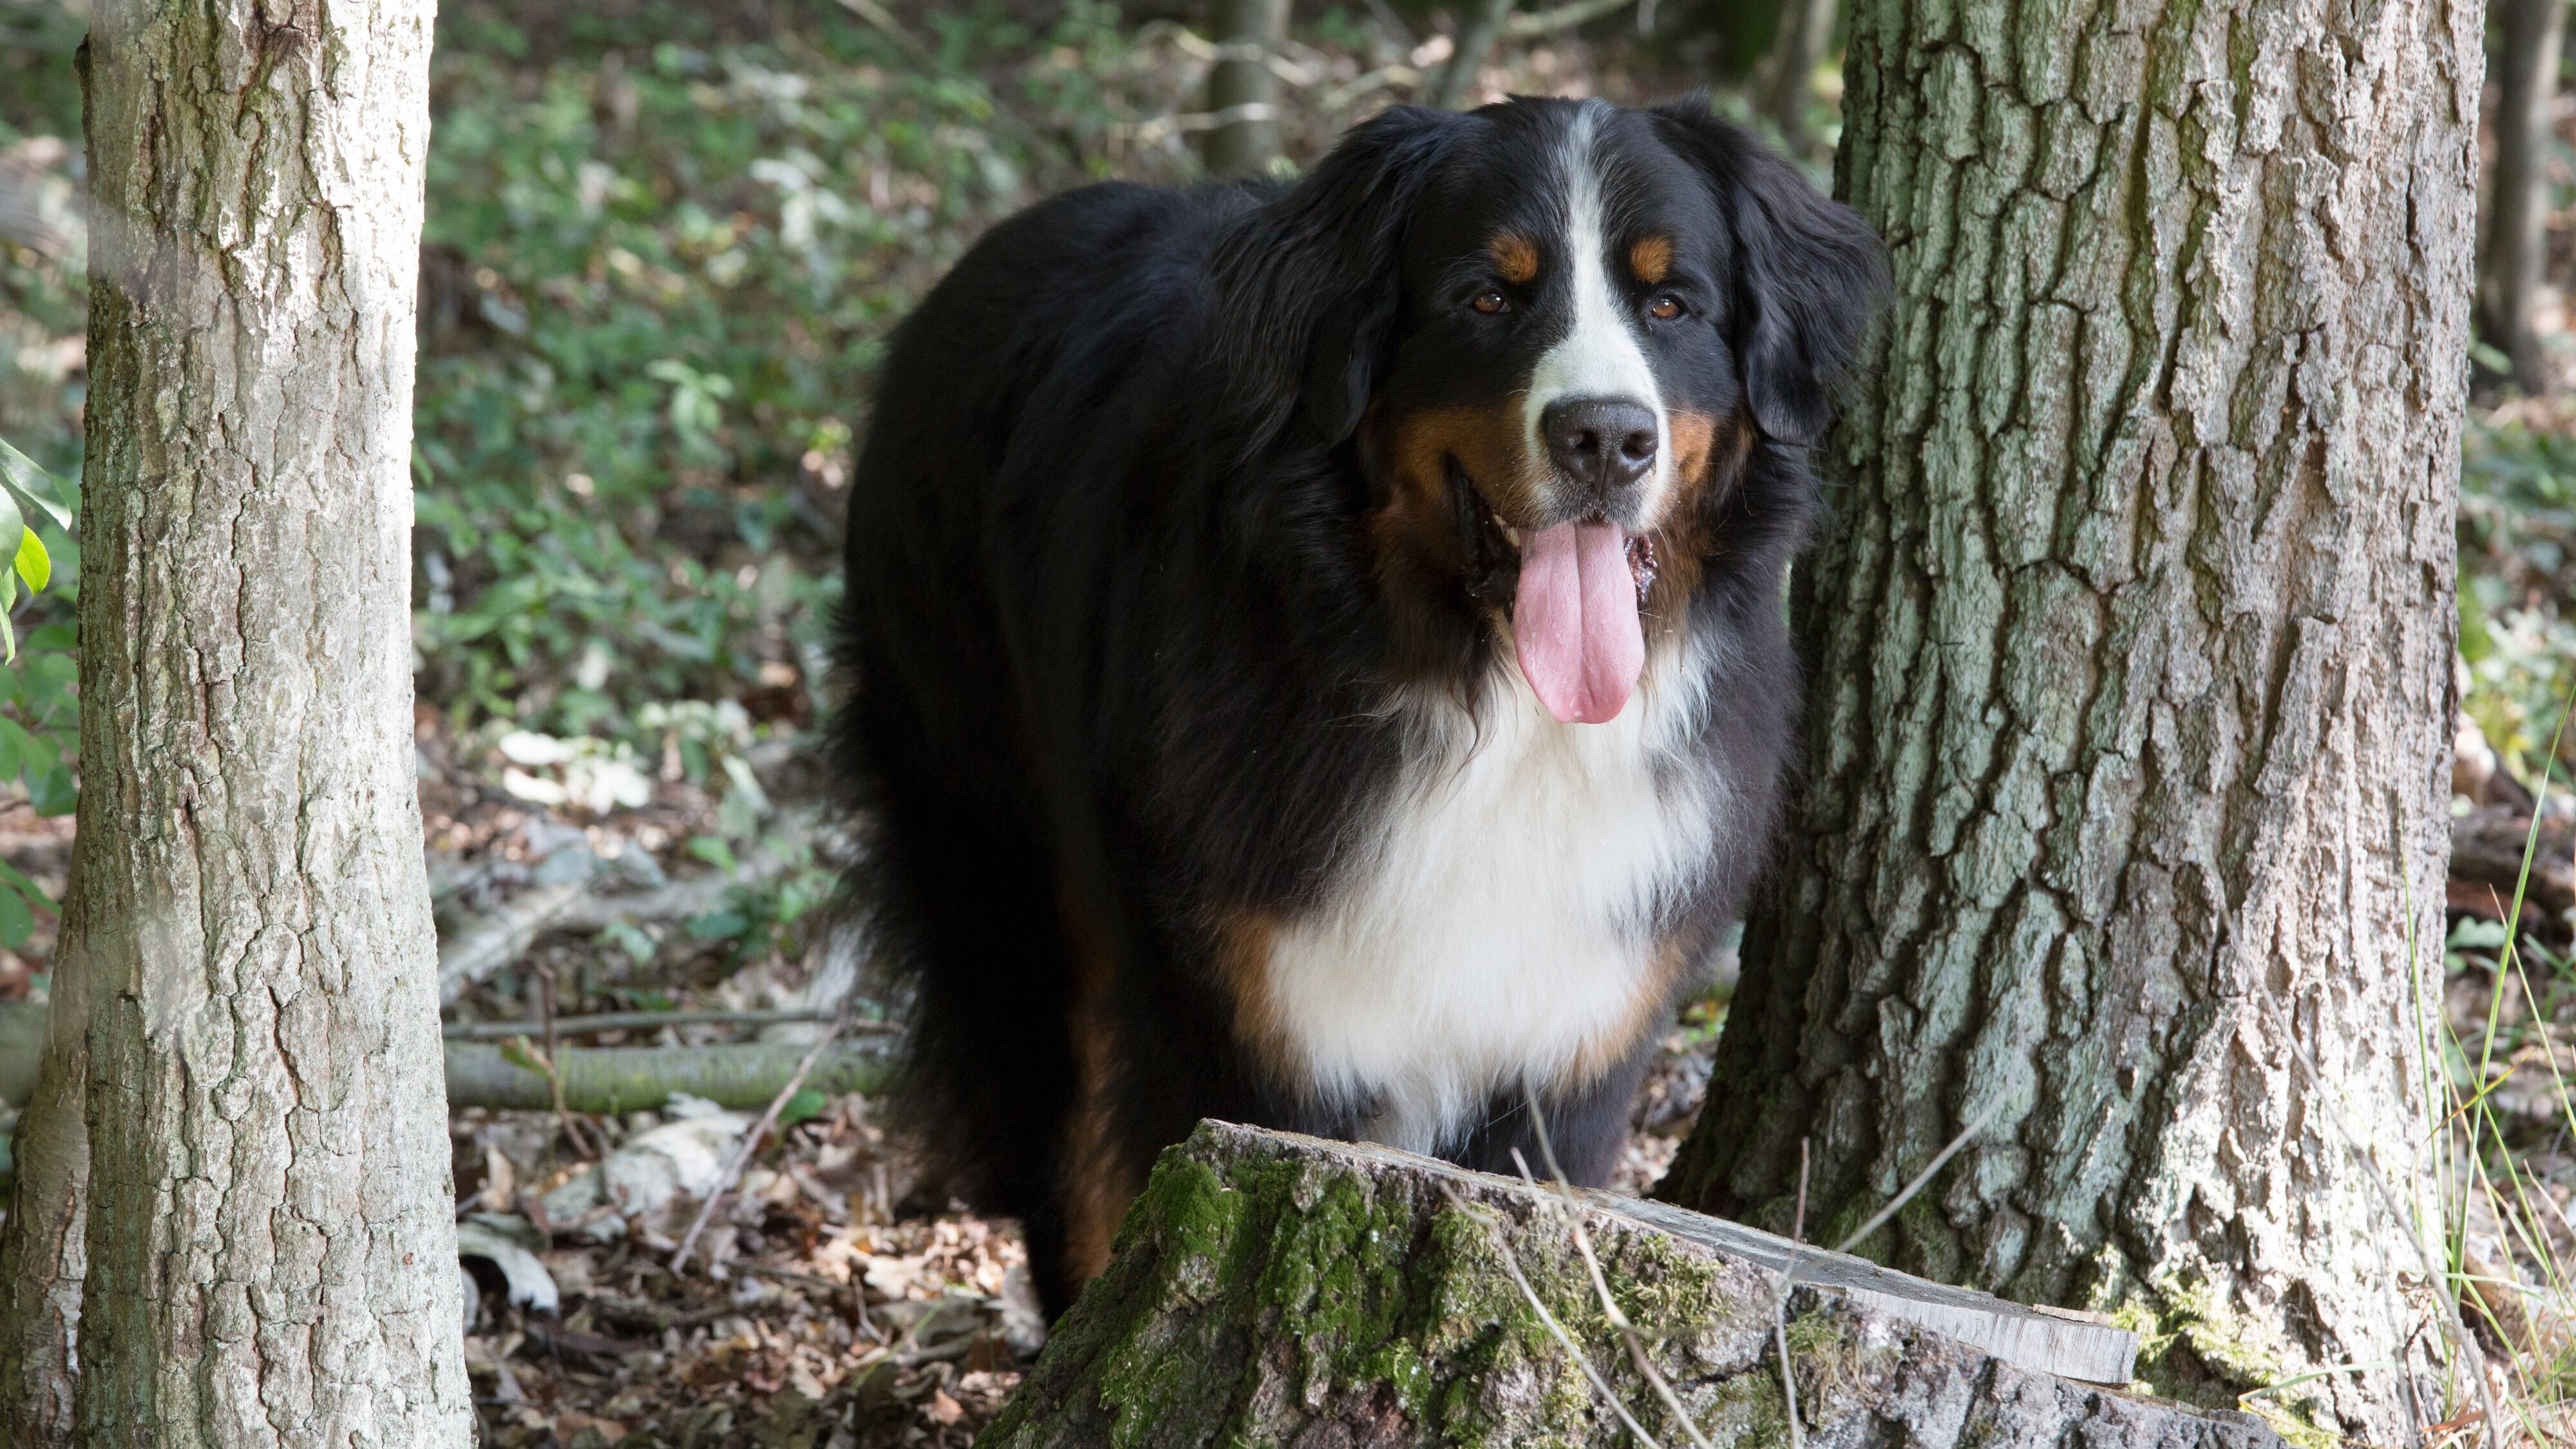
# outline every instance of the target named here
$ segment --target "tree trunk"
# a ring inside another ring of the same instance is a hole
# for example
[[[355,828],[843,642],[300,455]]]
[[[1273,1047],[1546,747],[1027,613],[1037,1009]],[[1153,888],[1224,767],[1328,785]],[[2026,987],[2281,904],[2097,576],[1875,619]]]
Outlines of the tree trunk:
[[[0,1235],[0,1441],[30,1449],[72,1443],[80,1313],[85,1276],[88,1148],[83,1102],[87,1072],[88,979],[80,964],[90,932],[85,900],[65,901],[44,1025],[42,1065],[10,1140],[15,1170],[10,1211]],[[82,875],[83,838],[74,835],[72,877]]]
[[[422,205],[431,6],[398,0],[338,9],[218,0],[191,8],[102,0],[89,39],[92,218],[88,438],[82,521],[82,803],[58,987],[87,994],[86,1080],[46,1083],[56,1102],[86,1098],[86,1277],[80,1282],[77,1432],[91,1444],[463,1446],[469,1439],[431,928],[410,749],[408,528],[415,270]],[[29,1312],[48,1266],[34,1235],[78,1212],[81,1177],[64,1151],[39,1182],[33,1160],[12,1218],[15,1310]],[[80,1064],[67,1022],[48,1072]],[[29,1123],[72,1137],[61,1107]]]
[[[1579,1193],[1584,1230],[1601,1269],[1597,1289],[1556,1193],[1389,1149],[1206,1123],[1163,1158],[1121,1231],[1112,1264],[1057,1326],[1041,1358],[978,1444],[994,1449],[1120,1444],[1139,1449],[1243,1443],[1307,1446],[1494,1444],[1633,1446],[1622,1411],[1667,1447],[1692,1442],[1601,1308],[1605,1290],[1639,1331],[1639,1350],[1709,1442],[1748,1445],[1790,1444],[1781,1366],[1784,1342],[1806,1443],[1814,1448],[2082,1443],[2096,1449],[2279,1449],[2279,1440],[2242,1414],[2197,1415],[2022,1366],[2055,1351],[2056,1334],[2122,1342],[2114,1373],[2135,1344],[2121,1331],[2065,1322],[1807,1249],[1792,1262],[1788,1242],[1654,1204]],[[1991,1341],[1983,1348],[1923,1325],[1936,1321]],[[1582,1364],[1532,1305],[1533,1298],[1582,1352]],[[1777,1318],[1777,1269],[1797,1275]]]
[[[1804,134],[1806,109],[1812,98],[1812,75],[1830,45],[1838,8],[1837,0],[1784,0],[1772,52],[1769,58],[1764,109],[1785,136],[1795,138]]]
[[[2532,316],[2543,275],[2547,205],[2544,165],[2552,147],[2554,101],[2560,69],[2566,0],[2501,0],[2502,44],[2496,59],[2499,92],[2489,225],[2481,282],[2483,332],[2510,360],[2514,382],[2527,394],[2540,397],[2554,390],[2554,376],[2535,330]]]
[[[1895,295],[1864,383],[1822,460],[1835,515],[1791,602],[1812,685],[1802,831],[1752,926],[1704,1117],[1661,1191],[1684,1205],[1785,1228],[1810,1140],[1809,1221],[1829,1240],[1886,1201],[1965,1124],[1994,1109],[1991,1129],[1864,1249],[1884,1262],[2029,1301],[2126,1311],[2151,1329],[2146,1379],[2212,1399],[2324,1365],[2424,1364],[2426,1291],[2404,1235],[2295,1071],[2303,1046],[2399,1192],[2416,1184],[2441,941],[2457,483],[2480,63],[2478,7],[2403,0],[2354,12],[2307,0],[2074,7],[1872,0],[1852,12],[1839,189],[1890,242]],[[2408,1392],[2429,1409],[2438,1384],[2375,1369],[2329,1374],[2265,1400],[2382,1444],[2408,1438]]]
[[[1216,40],[1223,49],[1209,76],[1209,108],[1217,122],[1207,136],[1204,159],[1210,173],[1221,177],[1260,173],[1278,153],[1277,79],[1267,65],[1285,34],[1288,0],[1216,0]]]

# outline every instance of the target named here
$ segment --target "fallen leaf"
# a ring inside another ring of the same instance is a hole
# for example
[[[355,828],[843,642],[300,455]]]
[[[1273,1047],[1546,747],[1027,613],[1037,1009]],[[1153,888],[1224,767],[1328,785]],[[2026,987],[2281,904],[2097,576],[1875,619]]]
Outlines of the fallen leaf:
[[[459,1258],[479,1257],[494,1264],[505,1279],[510,1302],[550,1315],[559,1310],[559,1288],[541,1260],[529,1249],[483,1220],[484,1215],[476,1215],[456,1224]]]

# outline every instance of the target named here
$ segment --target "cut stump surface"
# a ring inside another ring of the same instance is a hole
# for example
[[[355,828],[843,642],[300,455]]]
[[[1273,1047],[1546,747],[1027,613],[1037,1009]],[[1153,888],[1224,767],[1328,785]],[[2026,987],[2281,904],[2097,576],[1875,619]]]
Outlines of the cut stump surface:
[[[1344,1449],[1381,1445],[1636,1443],[1602,1388],[1667,1449],[1692,1444],[1603,1311],[1557,1193],[1395,1150],[1208,1122],[1164,1156],[1122,1228],[1112,1264],[1064,1318],[1019,1392],[978,1441],[979,1449],[1242,1444]],[[2090,1449],[2273,1449],[2282,1441],[2250,1415],[2196,1411],[2069,1376],[2126,1377],[2135,1343],[2125,1331],[1890,1272],[1862,1260],[1801,1248],[1784,1315],[1800,1420],[1808,1446],[2086,1445]],[[1752,1447],[1790,1443],[1772,1304],[1788,1241],[1662,1204],[1579,1191],[1576,1199],[1611,1295],[1640,1334],[1644,1352],[1711,1445]],[[1598,1388],[1514,1282],[1514,1269],[1587,1359]]]

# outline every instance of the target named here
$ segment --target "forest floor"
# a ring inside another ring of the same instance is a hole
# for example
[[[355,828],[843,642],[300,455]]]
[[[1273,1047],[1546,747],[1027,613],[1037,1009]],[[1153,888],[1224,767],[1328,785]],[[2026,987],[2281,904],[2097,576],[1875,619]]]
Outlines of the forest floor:
[[[569,1228],[547,1205],[604,1159],[688,1178],[670,1144],[676,1130],[709,1154],[734,1142],[750,1114],[589,1116],[569,1124],[550,1113],[461,1111],[453,1120],[456,1183],[465,1221],[533,1252],[511,1275],[490,1259],[468,1259],[477,1283],[466,1354],[488,1443],[501,1446],[617,1444],[627,1436],[668,1445],[964,1445],[998,1408],[1045,1337],[1016,1228],[916,1188],[904,1144],[881,1131],[867,1097],[812,1098],[726,1196],[686,1268],[668,1266],[698,1202],[684,1191],[659,1212]],[[817,931],[802,957],[740,951],[739,937],[682,927],[642,959],[606,957],[575,940],[552,941],[457,1004],[458,1020],[520,1021],[532,1014],[526,988],[550,983],[558,1016],[630,1008],[713,1010],[814,1005],[840,981],[822,966],[840,935]],[[424,782],[428,842],[452,914],[491,908],[581,848],[611,860],[659,846],[658,864],[673,876],[710,867],[687,856],[685,842],[708,837],[716,802],[681,795],[648,811],[614,811],[574,823],[466,775]],[[1641,1194],[1659,1179],[1697,1114],[1723,1005],[1715,995],[1690,1002],[1673,1024],[1633,1117],[1633,1134],[1614,1187]],[[598,1036],[608,1045],[716,1040],[741,1029],[706,1025]],[[792,817],[800,774],[782,767],[772,809]],[[770,1034],[809,1039],[817,1026],[772,1026]],[[551,1281],[551,1304],[528,1302],[539,1278]]]

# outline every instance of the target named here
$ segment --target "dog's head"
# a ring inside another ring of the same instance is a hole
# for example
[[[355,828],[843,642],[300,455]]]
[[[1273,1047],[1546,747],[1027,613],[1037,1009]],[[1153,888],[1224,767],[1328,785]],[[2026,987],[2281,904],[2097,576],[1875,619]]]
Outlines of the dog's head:
[[[1819,196],[1789,164],[1696,102],[1641,112],[1594,102],[1516,100],[1463,115],[1401,108],[1357,128],[1307,179],[1268,206],[1257,260],[1243,237],[1221,264],[1239,280],[1229,296],[1236,356],[1271,350],[1277,374],[1261,381],[1273,398],[1291,397],[1326,444],[1352,443],[1371,484],[1368,537],[1379,581],[1401,602],[1469,608],[1509,626],[1524,674],[1559,720],[1598,722],[1618,715],[1644,666],[1646,614],[1677,617],[1705,559],[1723,544],[1712,528],[1758,437],[1804,445],[1827,424],[1830,392],[1856,349],[1881,270],[1879,247],[1854,213]]]

